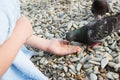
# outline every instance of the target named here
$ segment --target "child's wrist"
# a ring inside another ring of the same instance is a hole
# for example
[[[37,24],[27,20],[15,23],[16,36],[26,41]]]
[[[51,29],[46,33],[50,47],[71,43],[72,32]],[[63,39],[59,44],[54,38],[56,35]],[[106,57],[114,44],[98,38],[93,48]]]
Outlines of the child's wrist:
[[[50,52],[50,50],[52,43],[51,45],[52,41],[53,40],[47,40],[46,43],[46,47],[45,45],[44,51],[49,52]]]

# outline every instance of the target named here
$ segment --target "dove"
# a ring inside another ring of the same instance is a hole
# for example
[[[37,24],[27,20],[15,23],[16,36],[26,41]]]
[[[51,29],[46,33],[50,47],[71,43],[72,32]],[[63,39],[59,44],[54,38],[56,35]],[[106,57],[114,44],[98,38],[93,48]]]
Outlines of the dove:
[[[91,6],[91,11],[97,20],[98,19],[100,18],[100,20],[102,16],[106,14],[106,13],[110,11],[110,7],[107,1],[105,0],[94,0]]]
[[[114,32],[120,29],[120,13],[116,13],[116,14],[106,17],[105,17],[102,19],[98,20],[94,20],[90,22],[86,25],[82,26],[82,27],[75,30],[68,31],[66,34],[66,39],[69,41],[73,41],[86,44],[89,45],[93,45],[97,43],[100,43],[105,40],[107,36],[108,36]]]

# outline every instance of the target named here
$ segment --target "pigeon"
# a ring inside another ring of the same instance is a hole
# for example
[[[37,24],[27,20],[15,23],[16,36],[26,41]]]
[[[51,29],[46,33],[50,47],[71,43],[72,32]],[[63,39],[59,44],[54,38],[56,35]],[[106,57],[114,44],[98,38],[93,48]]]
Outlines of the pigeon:
[[[66,34],[66,39],[69,41],[73,41],[86,44],[88,45],[92,45],[91,46],[95,44],[100,43],[103,41],[105,41],[106,37],[113,33],[114,32],[120,29],[120,13],[116,13],[116,14],[109,16],[105,17],[102,19],[98,20],[94,20],[90,22],[86,25],[82,26],[82,27],[75,30],[68,31]]]
[[[91,6],[91,11],[94,15],[96,19],[99,19],[100,16],[100,20],[102,16],[106,14],[106,13],[110,11],[110,7],[107,1],[105,0],[94,0]]]

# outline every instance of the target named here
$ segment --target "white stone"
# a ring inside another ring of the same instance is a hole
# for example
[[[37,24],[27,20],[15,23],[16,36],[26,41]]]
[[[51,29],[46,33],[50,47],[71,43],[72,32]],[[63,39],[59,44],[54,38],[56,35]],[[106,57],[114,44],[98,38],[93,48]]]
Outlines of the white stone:
[[[109,61],[107,58],[103,58],[101,61],[101,67],[102,69],[105,68]]]
[[[97,78],[96,74],[92,73],[90,75],[90,80],[97,80]]]

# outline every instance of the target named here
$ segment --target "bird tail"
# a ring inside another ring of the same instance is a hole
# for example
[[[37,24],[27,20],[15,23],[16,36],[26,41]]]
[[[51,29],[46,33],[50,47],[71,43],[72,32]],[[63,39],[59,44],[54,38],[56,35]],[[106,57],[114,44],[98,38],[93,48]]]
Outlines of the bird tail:
[[[115,15],[117,19],[117,22],[116,27],[117,25],[116,30],[120,29],[120,13],[118,13]]]

